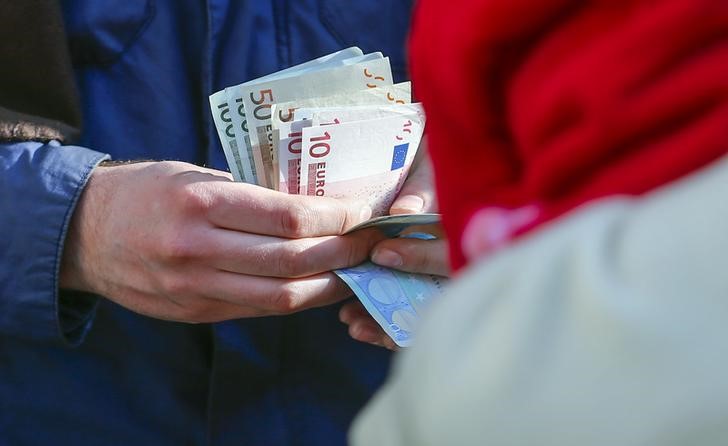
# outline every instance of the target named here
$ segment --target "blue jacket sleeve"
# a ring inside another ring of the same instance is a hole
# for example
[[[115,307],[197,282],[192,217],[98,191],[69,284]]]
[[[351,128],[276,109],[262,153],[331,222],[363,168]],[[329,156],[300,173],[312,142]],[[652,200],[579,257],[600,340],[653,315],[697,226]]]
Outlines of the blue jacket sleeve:
[[[78,293],[59,292],[58,275],[65,237],[74,208],[91,172],[107,155],[81,147],[62,146],[57,143],[43,144],[35,142],[0,144],[0,235],[0,315],[0,336],[10,336],[45,342],[59,342],[72,345],[80,343],[92,320],[96,301],[95,297]]]

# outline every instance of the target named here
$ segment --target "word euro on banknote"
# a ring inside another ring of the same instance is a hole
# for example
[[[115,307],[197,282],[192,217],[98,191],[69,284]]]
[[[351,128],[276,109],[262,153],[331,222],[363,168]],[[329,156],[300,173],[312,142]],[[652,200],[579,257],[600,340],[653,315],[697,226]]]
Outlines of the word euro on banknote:
[[[385,215],[407,176],[421,139],[424,126],[424,114],[398,114],[382,118],[313,127],[302,128],[302,150],[300,194],[308,195],[358,199],[369,203],[375,216]]]
[[[320,97],[309,98],[274,104],[271,108],[271,124],[273,136],[273,168],[277,173],[276,180],[277,190],[297,195],[299,189],[302,132],[302,128],[310,125],[309,117],[299,118],[297,111],[302,108],[313,110],[323,107],[340,107],[349,106],[399,104],[409,104],[411,100],[411,82],[403,82],[396,85],[373,88],[369,88],[353,92]]]
[[[329,95],[342,92],[392,85],[392,75],[389,58],[375,58],[352,64],[302,74],[296,77],[279,79],[242,86],[239,91],[244,103],[252,149],[257,168],[265,174],[260,183],[273,188],[273,140],[270,109],[273,103]]]
[[[231,171],[239,169],[242,181],[257,184],[257,173],[253,164],[242,98],[231,96],[232,89],[229,87],[214,94],[210,98],[213,116],[223,111],[215,112],[219,109],[227,109],[231,111],[224,121],[220,119],[214,120],[224,149],[232,146],[230,140],[234,139],[240,164],[231,164],[231,160],[226,157]],[[316,69],[320,67],[333,66],[353,57],[363,56],[362,51],[356,47],[351,47],[268,75],[248,82],[249,83],[295,75],[307,71]],[[225,125],[225,131],[221,132],[219,121]],[[228,118],[232,123],[232,128],[228,128]],[[232,139],[228,134],[233,133]]]

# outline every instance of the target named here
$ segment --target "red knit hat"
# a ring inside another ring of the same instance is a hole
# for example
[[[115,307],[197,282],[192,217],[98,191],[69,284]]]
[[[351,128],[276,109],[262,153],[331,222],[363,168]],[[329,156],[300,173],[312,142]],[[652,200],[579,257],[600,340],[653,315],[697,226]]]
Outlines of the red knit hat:
[[[728,1],[724,0],[538,0],[419,0],[411,40],[412,73],[417,96],[423,101],[428,115],[428,141],[434,165],[440,206],[450,241],[453,267],[464,266],[467,258],[483,253],[590,200],[617,194],[641,194],[680,177],[728,153]]]

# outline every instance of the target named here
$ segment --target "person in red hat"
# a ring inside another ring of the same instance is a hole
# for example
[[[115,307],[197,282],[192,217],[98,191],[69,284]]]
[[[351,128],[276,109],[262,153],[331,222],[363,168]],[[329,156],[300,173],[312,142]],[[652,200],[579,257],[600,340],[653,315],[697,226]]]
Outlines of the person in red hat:
[[[728,391],[723,381],[728,369],[728,274],[728,62],[728,3],[720,0],[646,0],[594,1],[457,0],[447,3],[423,0],[418,5],[411,40],[411,59],[414,84],[428,114],[428,140],[456,284],[431,308],[414,347],[401,357],[388,383],[358,419],[351,433],[353,444],[637,444],[705,442],[716,444],[728,441]]]

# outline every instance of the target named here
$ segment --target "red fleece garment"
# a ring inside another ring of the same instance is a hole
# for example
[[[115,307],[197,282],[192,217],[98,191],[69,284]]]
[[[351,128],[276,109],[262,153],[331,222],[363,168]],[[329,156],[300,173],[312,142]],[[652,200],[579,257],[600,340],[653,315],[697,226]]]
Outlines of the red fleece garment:
[[[484,209],[538,209],[533,218],[506,231],[509,239],[531,230],[590,200],[618,194],[639,195],[685,175],[728,153],[728,0],[601,0],[454,0],[444,3],[437,0],[419,0],[411,38],[412,74],[417,96],[423,101],[428,117],[429,148],[434,163],[439,201],[451,247],[451,260],[456,269],[467,263],[461,239],[472,216]]]

